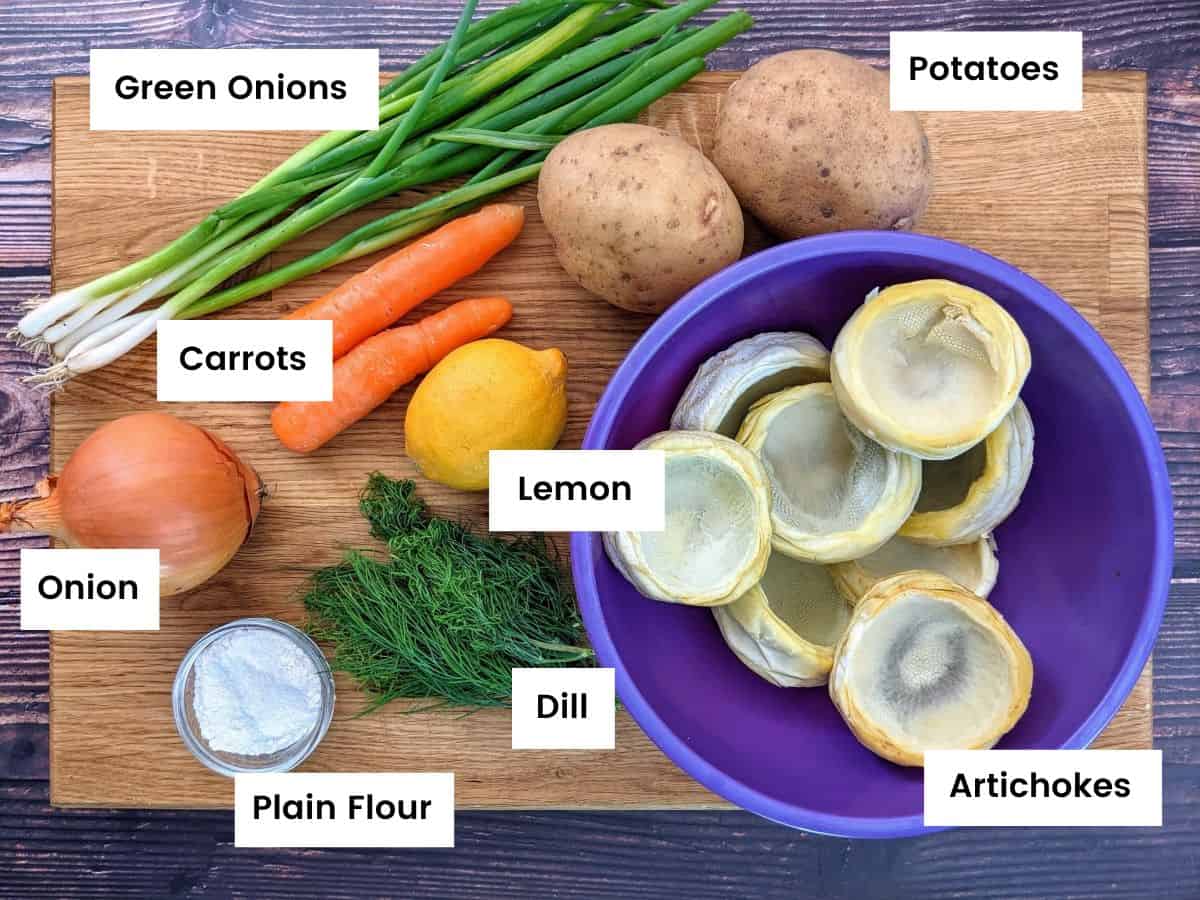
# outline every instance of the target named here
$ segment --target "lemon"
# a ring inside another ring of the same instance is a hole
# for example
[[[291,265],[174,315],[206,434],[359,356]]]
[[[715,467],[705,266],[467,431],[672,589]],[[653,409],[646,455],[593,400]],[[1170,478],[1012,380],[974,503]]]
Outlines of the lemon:
[[[425,477],[461,490],[482,490],[488,487],[488,453],[494,449],[551,449],[557,444],[566,423],[566,357],[557,349],[536,351],[517,343],[500,339],[487,339],[466,344],[447,355],[426,376],[413,395],[406,414],[406,451]]]

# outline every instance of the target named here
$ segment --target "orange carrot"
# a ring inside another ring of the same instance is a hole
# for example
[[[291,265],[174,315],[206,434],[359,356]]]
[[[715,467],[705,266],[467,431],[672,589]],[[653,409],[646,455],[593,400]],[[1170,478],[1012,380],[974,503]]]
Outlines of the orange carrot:
[[[326,402],[282,402],[277,405],[271,416],[273,430],[284,445],[295,452],[309,452],[318,448],[380,405],[402,386],[428,370],[451,351],[464,344],[491,334],[509,321],[513,310],[509,301],[501,297],[462,300],[412,325],[387,330],[367,339],[333,364],[333,400]]]
[[[522,206],[511,204],[493,204],[455,220],[416,240],[286,317],[290,319],[333,320],[333,354],[335,360],[366,339],[394,323],[420,303],[478,270],[493,256],[513,241],[523,227],[524,211]]]

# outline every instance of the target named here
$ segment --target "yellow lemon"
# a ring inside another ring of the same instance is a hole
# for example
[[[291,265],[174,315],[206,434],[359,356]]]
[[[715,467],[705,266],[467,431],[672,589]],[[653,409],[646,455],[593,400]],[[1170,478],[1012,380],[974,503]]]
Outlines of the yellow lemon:
[[[488,488],[488,453],[494,449],[551,449],[557,444],[566,423],[566,358],[557,348],[538,351],[503,339],[487,339],[466,344],[447,355],[426,376],[413,395],[406,414],[406,451],[425,477],[461,490],[482,490]]]

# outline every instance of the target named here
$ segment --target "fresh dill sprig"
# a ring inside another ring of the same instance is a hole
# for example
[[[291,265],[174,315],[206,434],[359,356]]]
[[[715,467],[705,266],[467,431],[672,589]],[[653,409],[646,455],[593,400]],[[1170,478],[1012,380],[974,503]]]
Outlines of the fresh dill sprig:
[[[592,660],[568,581],[542,535],[512,539],[474,535],[461,524],[429,515],[412,481],[398,481],[373,472],[360,498],[360,508],[375,538],[388,543],[385,557],[352,550],[340,564],[316,571],[303,601],[310,615],[309,632],[333,645],[332,668],[350,674],[371,696],[370,710],[399,697],[432,698],[435,706],[477,707],[510,706],[512,668],[590,664]]]

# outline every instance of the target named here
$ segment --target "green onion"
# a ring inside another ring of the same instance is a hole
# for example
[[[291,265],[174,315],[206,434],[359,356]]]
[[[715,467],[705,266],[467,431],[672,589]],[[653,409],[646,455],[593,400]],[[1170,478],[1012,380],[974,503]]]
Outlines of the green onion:
[[[427,111],[422,127],[428,127],[443,122],[475,101],[517,77],[533,63],[547,56],[581,30],[603,10],[602,4],[594,3],[579,8],[564,20],[526,44],[491,61],[479,71],[448,88]],[[300,174],[312,174],[333,166],[339,166],[364,154],[373,152],[387,141],[399,123],[392,121],[373,132],[367,132],[326,154],[311,161],[300,170]],[[411,106],[410,95],[381,104],[380,119],[389,118]]]
[[[530,75],[461,120],[457,125],[485,127],[485,120],[534,96],[645,41],[655,39],[670,29],[714,4],[718,0],[687,0],[681,4],[653,14],[629,26],[573,51]],[[297,172],[301,175],[311,175],[333,166],[339,166],[364,154],[373,152],[387,140],[395,123],[390,123],[373,132],[366,133],[311,161]],[[421,124],[422,129],[440,124],[468,103],[471,97],[483,95],[481,79],[438,97]],[[504,57],[497,62],[498,68],[489,81],[511,80],[518,72],[519,61]],[[590,4],[578,11],[593,16],[599,11],[598,4]]]
[[[540,164],[517,169],[480,183],[451,190],[416,206],[393,213],[352,232],[324,249],[276,270],[213,295],[186,309],[183,318],[193,318],[224,309],[302,277],[373,251],[361,249],[360,244],[387,234],[398,235],[395,241],[375,246],[374,249],[417,235],[431,227],[438,216],[461,205],[465,205],[518,185],[534,178],[540,169]]]
[[[471,198],[476,201],[537,177],[545,154],[541,153],[526,165],[507,174],[471,182],[467,185],[424,204],[394,213],[359,228],[323,250],[216,294],[188,308],[180,317],[195,318],[225,309],[308,275],[413,237],[467,211],[471,203],[444,217],[417,218],[423,213],[442,208],[449,202]],[[587,123],[587,127],[633,120],[645,108],[703,71],[703,60],[693,58],[613,105],[605,112]],[[468,187],[478,188],[469,192]]]
[[[371,178],[385,170],[400,147],[412,132],[425,113],[449,70],[464,38],[478,0],[465,0],[464,7],[456,28],[446,45],[444,55],[425,84],[410,110],[390,136],[384,147],[358,178]]]
[[[546,136],[534,133],[493,131],[482,129],[465,128],[456,130],[437,132],[431,136],[436,140],[509,149],[528,150],[551,149],[561,140],[563,136]]]
[[[30,311],[18,324],[17,336],[39,346],[50,346],[58,361],[35,378],[52,384],[111,362],[153,332],[159,320],[202,316],[224,309],[305,276],[410,239],[476,207],[502,191],[536,177],[546,153],[567,134],[581,128],[634,119],[644,108],[703,69],[703,56],[752,24],[749,15],[735,12],[703,28],[679,28],[717,0],[689,0],[651,12],[647,2],[523,0],[471,23],[476,0],[466,0],[451,38],[404,71],[380,90],[380,128],[370,132],[332,131],[303,147],[252,186],[154,253],[84,285],[55,294]],[[355,210],[403,190],[465,176],[466,184],[434,194],[415,206],[380,216],[303,258],[228,287],[224,283],[281,246]]]
[[[472,24],[467,33],[467,38],[476,39],[487,33],[493,33],[511,25],[513,21],[531,17],[536,20],[547,12],[564,5],[562,0],[519,0],[519,2],[504,8]],[[392,94],[439,61],[445,51],[445,44],[438,47],[400,73],[381,90],[381,97]]]

